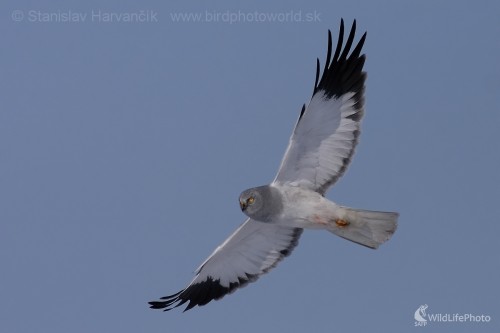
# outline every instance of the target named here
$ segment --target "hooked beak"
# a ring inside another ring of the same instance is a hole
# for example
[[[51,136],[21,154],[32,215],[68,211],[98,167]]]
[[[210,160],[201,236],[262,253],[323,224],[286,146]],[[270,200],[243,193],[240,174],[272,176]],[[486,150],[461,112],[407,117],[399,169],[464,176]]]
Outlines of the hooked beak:
[[[240,200],[240,207],[242,211],[245,211],[247,207],[247,203],[244,201]]]

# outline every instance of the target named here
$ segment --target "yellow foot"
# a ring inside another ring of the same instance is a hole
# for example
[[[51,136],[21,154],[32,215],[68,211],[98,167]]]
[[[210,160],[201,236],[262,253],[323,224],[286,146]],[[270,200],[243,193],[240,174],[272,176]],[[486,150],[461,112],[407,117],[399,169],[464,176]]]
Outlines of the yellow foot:
[[[336,225],[339,227],[343,228],[349,225],[350,223],[347,221],[342,219],[338,219],[336,220],[335,221]]]

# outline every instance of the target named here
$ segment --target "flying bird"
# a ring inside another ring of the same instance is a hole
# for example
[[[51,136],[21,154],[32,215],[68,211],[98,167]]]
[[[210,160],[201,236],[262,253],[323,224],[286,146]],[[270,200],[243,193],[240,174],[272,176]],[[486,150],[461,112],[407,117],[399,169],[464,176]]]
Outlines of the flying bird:
[[[324,229],[350,241],[375,249],[390,238],[397,228],[398,213],[363,210],[339,205],[325,198],[326,191],[343,175],[353,156],[360,132],[360,124],[364,111],[364,95],[366,74],[363,70],[365,55],[361,53],[366,37],[366,31],[351,52],[357,27],[355,19],[344,46],[344,23],[341,19],[337,45],[332,56],[332,32],[328,32],[328,50],[325,64],[320,79],[320,63],[318,59],[313,93],[309,103],[302,108],[277,175],[272,183],[243,191],[239,198],[241,211],[248,216],[245,222],[206,259],[195,272],[195,277],[186,288],[172,295],[163,297],[158,301],[149,302],[151,308],[167,311],[189,302],[184,311],[217,300],[254,281],[274,267],[295,248],[304,229]]]

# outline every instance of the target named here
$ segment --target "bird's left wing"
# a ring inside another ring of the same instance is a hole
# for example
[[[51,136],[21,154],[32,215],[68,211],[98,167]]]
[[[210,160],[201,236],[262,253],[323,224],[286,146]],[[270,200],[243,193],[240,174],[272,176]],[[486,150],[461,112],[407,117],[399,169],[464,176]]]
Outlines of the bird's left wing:
[[[317,64],[316,80],[313,95],[308,105],[303,107],[286,152],[274,182],[304,187],[324,194],[328,188],[343,174],[351,159],[358,140],[361,119],[364,111],[364,86],[366,74],[363,70],[366,55],[360,55],[366,36],[366,32],[349,55],[350,49],[353,44],[356,27],[355,20],[343,50],[344,23],[342,19],[335,53],[332,59],[332,40],[330,31],[327,57],[322,76],[319,81],[320,68],[318,59]]]
[[[197,305],[202,306],[213,300],[219,299],[241,287],[258,279],[259,276],[267,272],[286,256],[289,255],[298,242],[303,229],[268,224],[248,219],[225,241],[219,246],[215,250],[196,271],[196,276],[186,288],[173,295],[163,297],[158,301],[149,302],[151,308],[169,310],[189,302],[184,312]]]

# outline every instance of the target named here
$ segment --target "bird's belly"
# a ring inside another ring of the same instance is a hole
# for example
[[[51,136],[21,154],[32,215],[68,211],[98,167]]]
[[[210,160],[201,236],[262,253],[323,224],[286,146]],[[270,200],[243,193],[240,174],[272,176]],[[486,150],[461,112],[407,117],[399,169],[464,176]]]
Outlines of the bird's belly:
[[[331,221],[336,219],[338,214],[338,206],[333,202],[328,200],[316,192],[302,191],[290,192],[285,198],[286,209],[284,209],[282,214],[273,222],[283,225],[311,229],[324,229]]]

